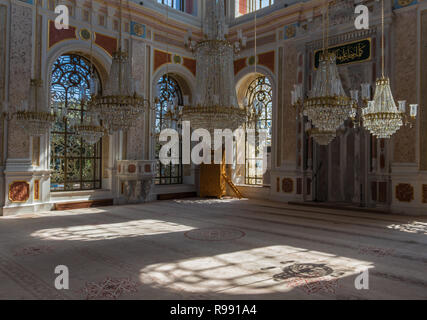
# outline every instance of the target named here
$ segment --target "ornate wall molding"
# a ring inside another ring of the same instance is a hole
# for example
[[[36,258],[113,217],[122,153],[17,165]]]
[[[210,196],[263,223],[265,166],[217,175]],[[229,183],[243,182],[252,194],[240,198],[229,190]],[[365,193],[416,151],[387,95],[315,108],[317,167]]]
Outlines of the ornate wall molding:
[[[403,183],[396,185],[395,195],[396,199],[397,199],[401,202],[411,202],[413,199],[414,201],[414,189],[412,185],[404,183]]]
[[[427,204],[427,184],[423,184],[422,187],[422,203]]]
[[[282,191],[285,193],[293,193],[294,189],[294,184],[293,179],[289,178],[284,178],[282,181]]]
[[[14,203],[22,203],[27,202],[30,196],[30,186],[28,182],[26,181],[13,181],[9,186],[9,200]]]

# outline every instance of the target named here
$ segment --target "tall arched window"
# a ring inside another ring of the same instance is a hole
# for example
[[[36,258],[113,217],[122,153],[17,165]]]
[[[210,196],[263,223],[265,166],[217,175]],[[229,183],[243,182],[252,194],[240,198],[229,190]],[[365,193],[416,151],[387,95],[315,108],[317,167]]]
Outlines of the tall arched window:
[[[246,97],[248,100],[248,105],[255,110],[253,113],[259,115],[253,121],[252,123],[247,123],[247,127],[254,128],[255,130],[255,137],[258,138],[260,130],[267,130],[267,139],[266,143],[268,151],[271,147],[272,125],[272,102],[273,96],[271,83],[267,77],[263,76],[259,76],[250,83],[246,93]],[[246,153],[245,176],[245,183],[251,185],[263,185],[263,159],[260,155],[260,151],[257,141],[254,155],[250,153],[248,143],[246,143]]]
[[[197,1],[195,0],[157,0],[157,2],[168,6],[180,11],[188,13],[193,15],[197,15]]]
[[[51,191],[89,190],[101,188],[101,141],[93,145],[85,143],[82,139],[77,137],[73,125],[81,123],[84,119],[90,94],[91,73],[90,62],[78,55],[72,54],[68,54],[60,56],[53,65],[50,90],[51,94],[51,106],[60,116],[53,127],[51,133],[51,147],[50,166],[52,170],[51,181]],[[99,78],[95,70],[93,76]]]
[[[274,0],[235,0],[236,13],[236,17],[238,17],[258,10],[272,5],[274,4]]]
[[[167,114],[171,106],[175,105],[179,106],[183,105],[183,95],[177,81],[171,75],[164,75],[158,80],[157,87],[159,100],[156,107],[156,122],[155,124],[156,136],[164,129],[171,128],[180,131],[180,126],[176,120],[172,119]],[[180,157],[180,165],[163,165],[159,160],[156,181],[157,184],[165,185],[172,184],[182,184],[182,162]],[[158,159],[161,146],[157,137],[156,142],[156,159]]]

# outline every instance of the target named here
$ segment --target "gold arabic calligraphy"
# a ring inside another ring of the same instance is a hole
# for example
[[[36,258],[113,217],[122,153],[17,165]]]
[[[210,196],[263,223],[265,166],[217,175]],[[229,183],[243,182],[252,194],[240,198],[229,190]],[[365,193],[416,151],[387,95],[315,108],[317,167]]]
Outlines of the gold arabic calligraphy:
[[[357,60],[363,57],[365,53],[365,48],[368,46],[364,43],[359,43],[357,44],[352,46],[348,46],[342,47],[335,49],[330,50],[335,53],[338,62],[341,64]]]

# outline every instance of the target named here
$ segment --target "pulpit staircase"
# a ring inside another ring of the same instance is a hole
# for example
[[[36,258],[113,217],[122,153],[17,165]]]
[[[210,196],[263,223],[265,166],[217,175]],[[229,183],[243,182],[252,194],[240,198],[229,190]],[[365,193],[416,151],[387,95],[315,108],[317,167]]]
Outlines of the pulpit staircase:
[[[243,197],[243,196],[240,192],[236,186],[228,176],[223,171],[222,175],[224,179],[225,179],[228,184],[232,189],[239,199],[242,199]]]

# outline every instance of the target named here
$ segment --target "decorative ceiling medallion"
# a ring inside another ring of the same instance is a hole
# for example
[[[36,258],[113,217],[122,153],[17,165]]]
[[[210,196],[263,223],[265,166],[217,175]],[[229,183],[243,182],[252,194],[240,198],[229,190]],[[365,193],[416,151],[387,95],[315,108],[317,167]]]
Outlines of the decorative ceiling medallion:
[[[396,187],[396,199],[397,199],[401,202],[411,202],[413,199],[414,201],[414,188],[409,184],[398,184]]]

